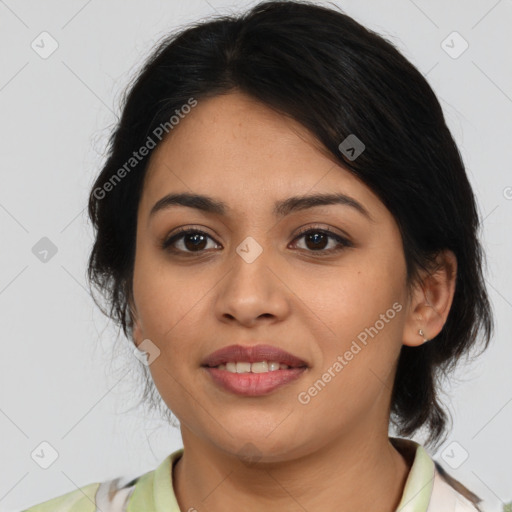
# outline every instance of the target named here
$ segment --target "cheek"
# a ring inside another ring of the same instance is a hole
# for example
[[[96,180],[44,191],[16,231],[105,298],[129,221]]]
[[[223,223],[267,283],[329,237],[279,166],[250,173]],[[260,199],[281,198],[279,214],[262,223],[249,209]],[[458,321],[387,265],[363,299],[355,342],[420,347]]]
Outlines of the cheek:
[[[196,323],[203,320],[196,315],[208,290],[205,279],[193,274],[171,270],[169,265],[160,264],[154,259],[150,261],[140,257],[135,266],[133,288],[135,300],[144,338],[150,339],[158,348],[159,354],[150,365],[149,369],[156,388],[169,409],[184,423],[193,422],[194,417],[201,414],[201,410],[196,408],[197,400],[191,399],[193,392],[190,364],[195,359],[193,338],[200,326]]]
[[[205,306],[208,297],[218,280],[217,276],[206,270],[200,270],[196,267],[178,268],[152,255],[147,255],[141,252],[134,269],[133,291],[142,330],[142,336],[151,340],[160,350],[159,356],[151,364],[149,368],[156,386],[158,390],[170,408],[179,411],[182,406],[186,407],[186,397],[191,398],[182,387],[193,378],[192,374],[201,357],[200,335],[204,333],[207,320]],[[185,395],[185,403],[180,402]]]
[[[385,315],[384,321],[396,317],[397,309],[392,309],[393,303],[401,301],[403,285],[400,268],[394,268],[382,260],[370,258],[359,258],[356,264],[349,263],[324,273],[312,272],[306,277],[297,275],[294,279],[294,290],[304,305],[304,314],[309,313],[310,320],[320,327],[329,340],[328,346],[333,346],[333,341],[339,349],[370,327],[379,322],[377,328],[382,327],[381,315]],[[386,322],[384,331],[389,331],[390,322]]]
[[[303,389],[311,398],[309,406],[322,409],[326,420],[338,421],[340,407],[356,413],[357,409],[362,413],[370,407],[371,403],[378,399],[385,388],[392,387],[393,370],[401,348],[401,332],[403,328],[403,312],[405,308],[403,301],[403,269],[398,265],[371,258],[367,261],[360,259],[357,266],[348,266],[340,269],[328,279],[323,278],[317,287],[314,283],[310,288],[303,287],[301,298],[306,297],[304,301],[317,314],[311,317],[319,328],[315,334],[319,352],[318,357],[319,364],[313,369],[308,383],[309,389]],[[336,408],[332,409],[332,404],[337,404]]]
[[[190,323],[194,321],[194,314],[215,284],[214,276],[190,267],[181,269],[177,266],[171,266],[165,259],[141,251],[137,258],[134,270],[133,291],[137,309],[146,337],[154,337],[154,342],[167,348],[169,340],[183,338],[175,335],[190,328]]]

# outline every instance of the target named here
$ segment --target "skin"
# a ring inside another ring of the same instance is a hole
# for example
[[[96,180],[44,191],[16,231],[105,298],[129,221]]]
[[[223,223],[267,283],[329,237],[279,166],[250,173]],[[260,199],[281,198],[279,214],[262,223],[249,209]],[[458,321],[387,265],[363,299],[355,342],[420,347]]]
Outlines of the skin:
[[[393,217],[376,195],[327,153],[303,126],[241,93],[235,92],[201,101],[152,153],[139,205],[132,303],[135,345],[148,338],[161,351],[149,367],[159,393],[180,422],[185,455],[174,465],[173,484],[181,510],[238,511],[242,503],[245,511],[367,510],[392,512],[398,506],[412,461],[396,450],[388,439],[389,407],[397,360],[402,345],[417,346],[424,342],[418,328],[430,339],[439,333],[446,320],[453,297],[456,267],[455,255],[447,250],[439,255],[440,270],[430,276],[425,274],[408,295],[405,262],[400,233]],[[262,397],[244,397],[219,389],[200,365],[203,358],[220,347],[237,343],[248,345],[269,342],[307,361],[309,369],[298,379]],[[374,324],[396,302],[403,307],[307,405],[296,399],[347,351],[360,332]],[[347,205],[316,206],[277,219],[272,212],[274,202],[293,195],[342,192],[361,202],[373,221]],[[228,204],[230,212],[224,216],[176,205],[149,216],[153,204],[170,192],[193,192],[212,196]],[[176,254],[163,249],[159,243],[181,227],[198,229],[210,236],[197,254],[189,236],[175,242]],[[319,250],[304,236],[297,238],[299,228],[329,229],[352,242],[347,248],[330,239]],[[263,252],[250,264],[235,251],[248,235],[256,240]],[[250,464],[243,457],[249,442],[256,447],[260,461]]]

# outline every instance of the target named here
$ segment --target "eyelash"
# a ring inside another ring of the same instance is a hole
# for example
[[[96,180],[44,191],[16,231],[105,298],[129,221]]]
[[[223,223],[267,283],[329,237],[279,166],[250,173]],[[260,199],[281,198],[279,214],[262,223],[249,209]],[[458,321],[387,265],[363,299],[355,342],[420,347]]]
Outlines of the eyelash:
[[[329,238],[339,243],[338,247],[325,250],[326,249],[313,250],[301,249],[316,255],[336,253],[348,247],[353,247],[353,244],[347,239],[333,232],[328,228],[323,228],[309,227],[300,231],[294,239],[294,241],[305,236],[305,235],[313,233],[319,233],[326,234]],[[161,244],[162,249],[171,253],[178,253],[190,255],[199,255],[205,251],[204,249],[199,251],[186,251],[172,247],[174,243],[182,239],[189,234],[201,234],[213,240],[213,238],[203,231],[193,228],[180,228],[178,232],[174,234],[170,237],[165,239]]]

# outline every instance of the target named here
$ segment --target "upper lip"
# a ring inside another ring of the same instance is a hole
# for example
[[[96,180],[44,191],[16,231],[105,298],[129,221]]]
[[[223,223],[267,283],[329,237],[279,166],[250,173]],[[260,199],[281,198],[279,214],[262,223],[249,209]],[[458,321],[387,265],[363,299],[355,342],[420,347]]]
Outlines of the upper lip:
[[[283,350],[271,345],[260,344],[252,346],[232,345],[224,347],[212,353],[202,361],[202,366],[213,367],[230,362],[253,362],[269,361],[278,362],[293,367],[308,367],[307,363],[301,359]]]

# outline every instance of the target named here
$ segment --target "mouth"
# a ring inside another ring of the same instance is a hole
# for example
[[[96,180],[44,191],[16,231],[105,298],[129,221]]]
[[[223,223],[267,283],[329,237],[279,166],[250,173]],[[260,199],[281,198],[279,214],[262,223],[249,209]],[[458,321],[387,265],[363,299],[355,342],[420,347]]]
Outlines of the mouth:
[[[293,368],[308,368],[307,362],[288,352],[271,345],[260,345],[251,346],[233,345],[224,347],[212,353],[202,361],[202,366],[212,368],[216,368],[234,373],[262,373]]]
[[[240,374],[245,373],[265,373],[280,370],[287,370],[293,368],[307,368],[307,366],[299,366],[293,367],[277,361],[262,361],[251,363],[252,362],[236,361],[229,361],[231,362],[224,363],[217,366],[207,366],[210,368],[215,368],[219,370],[224,370],[231,373],[236,373]]]
[[[245,396],[257,396],[269,394],[276,389],[295,380],[307,371],[309,365],[303,360],[285,351],[269,345],[258,345],[251,347],[246,347],[239,345],[232,345],[214,352],[204,360],[202,366],[210,376],[214,383],[226,391]]]

